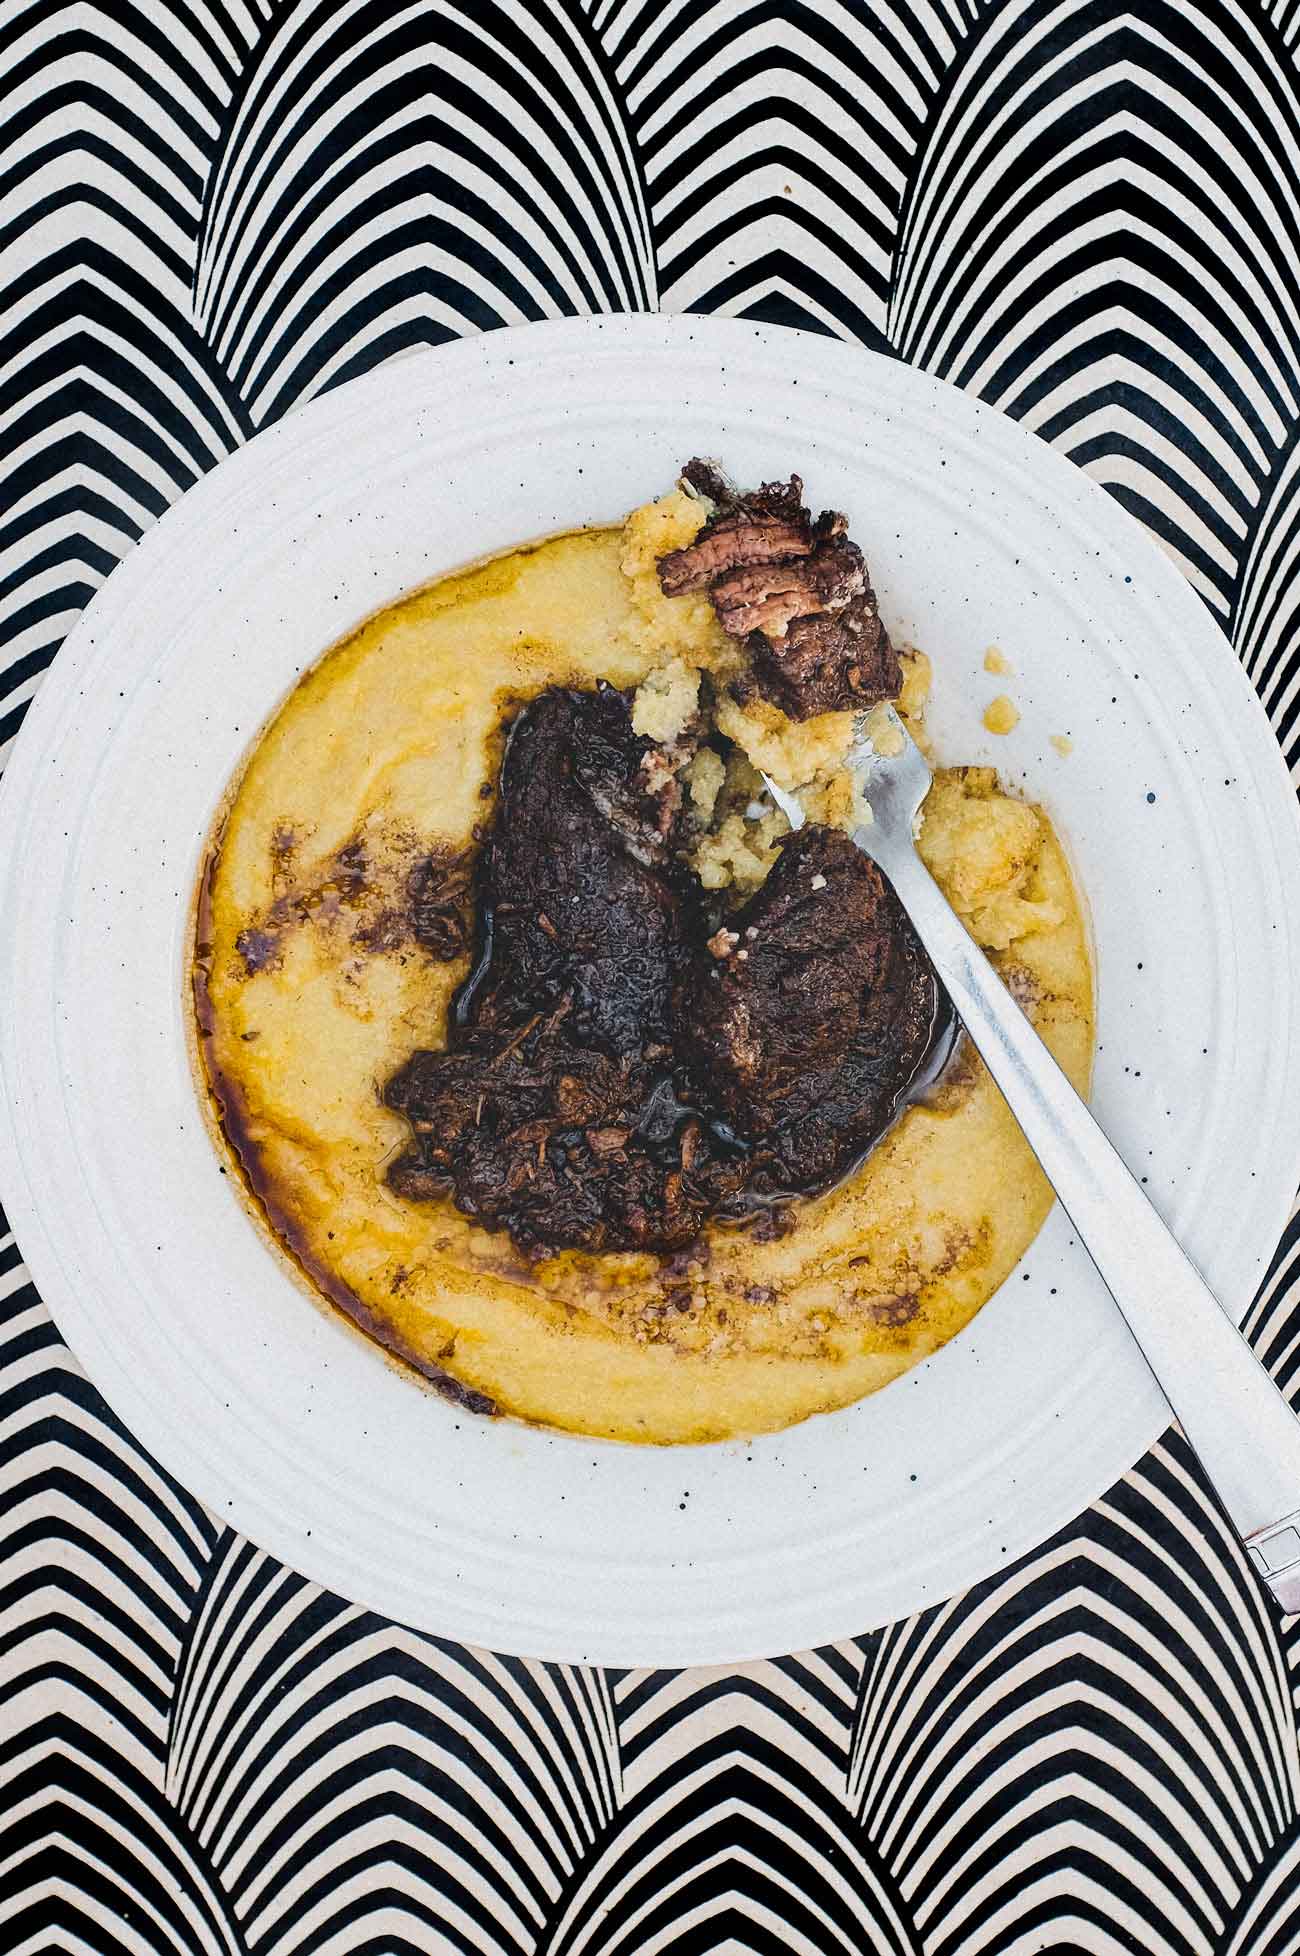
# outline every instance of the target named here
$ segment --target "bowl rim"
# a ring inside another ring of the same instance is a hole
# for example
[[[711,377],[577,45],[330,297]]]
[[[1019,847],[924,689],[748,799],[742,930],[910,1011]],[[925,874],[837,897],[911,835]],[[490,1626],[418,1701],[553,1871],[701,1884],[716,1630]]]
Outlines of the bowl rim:
[[[105,639],[147,590],[186,530],[194,536],[241,492],[242,479],[304,447],[327,451],[343,431],[386,407],[405,376],[428,396],[449,385],[458,358],[469,372],[500,376],[510,364],[584,362],[603,346],[672,357],[692,347],[710,358],[736,358],[757,347],[782,359],[798,344],[801,358],[858,387],[870,372],[891,371],[919,404],[927,396],[939,419],[974,412],[991,450],[1003,437],[989,431],[1009,427],[1022,445],[1026,432],[946,385],[876,355],[789,329],[683,316],[634,315],[513,328],[425,352],[411,353],[300,408],[257,436],[198,484],[155,527],[92,600],[39,691],[0,789],[0,887],[13,915],[24,912],[23,871],[42,771]],[[219,1509],[227,1497],[173,1423],[157,1417],[113,1361],[80,1289],[86,1273],[67,1269],[48,1219],[47,1192],[31,1186],[25,1165],[23,1088],[30,1056],[17,1026],[26,1009],[22,980],[36,948],[15,929],[0,957],[0,982],[11,1003],[0,1042],[0,1161],[12,1220],[39,1286],[76,1351],[92,1356],[91,1373],[128,1428],[176,1474]],[[1249,679],[1178,570],[1096,485],[1042,444],[1034,444],[1061,485],[1061,498],[1110,538],[1124,525],[1124,550],[1142,557],[1143,579],[1181,625],[1186,638],[1209,662],[1224,723],[1249,756],[1260,820],[1273,846],[1278,911],[1284,921],[1300,915],[1300,814],[1282,756]],[[765,1633],[720,1628],[720,1640],[684,1641],[670,1658],[656,1639],[614,1641],[596,1627],[578,1650],[522,1623],[518,1642],[502,1626],[459,1619],[446,1633],[535,1656],[590,1657],[610,1663],[718,1661],[768,1654],[777,1647]],[[1300,1134],[1300,1056],[1293,1018],[1280,1062],[1288,1107],[1297,1105],[1282,1140],[1270,1153],[1271,1186],[1255,1205],[1270,1216],[1250,1257],[1257,1275],[1271,1256],[1291,1206]],[[340,1567],[323,1570],[299,1537],[271,1526],[246,1530],[286,1561],[339,1587]],[[865,1625],[829,1616],[813,1633],[779,1645],[785,1649],[857,1632]],[[1168,1410],[1152,1401],[1148,1443],[1162,1430]],[[1129,1461],[1122,1461],[1091,1490],[1096,1495]],[[1062,1522],[1080,1506],[1073,1498]]]

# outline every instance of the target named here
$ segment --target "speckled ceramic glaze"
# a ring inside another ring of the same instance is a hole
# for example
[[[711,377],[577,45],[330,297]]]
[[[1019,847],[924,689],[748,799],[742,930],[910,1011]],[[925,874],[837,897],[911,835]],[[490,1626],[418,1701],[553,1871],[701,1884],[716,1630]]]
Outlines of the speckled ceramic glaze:
[[[183,978],[189,901],[201,844],[224,785],[257,727],[319,651],[379,604],[463,561],[564,526],[612,519],[665,484],[688,452],[718,453],[743,480],[800,469],[815,504],[850,510],[892,630],[929,650],[937,666],[932,726],[941,755],[992,763],[1047,805],[1071,846],[1094,919],[1100,989],[1096,1110],[1230,1307],[1242,1314],[1287,1210],[1300,1134],[1300,1069],[1290,985],[1300,890],[1295,809],[1272,738],[1244,675],[1172,565],[1080,474],[997,414],[918,372],[826,341],[733,322],[637,317],[507,331],[407,359],[318,401],[252,442],[187,495],[111,580],[61,654],[6,778],[0,854],[6,869],[6,1010],[0,1055],[6,1108],[0,1166],[34,1274],[91,1374],[131,1430],[220,1516],[321,1581],[405,1621],[504,1650],[617,1664],[721,1660],[817,1643],[911,1611],[973,1582],[1068,1520],[1159,1435],[1168,1410],[1060,1214],[965,1335],[877,1398],[751,1445],[662,1451],[606,1446],[468,1418],[421,1392],[295,1287],[243,1211],[206,1136],[187,1058]],[[983,729],[983,708],[1006,691],[1023,717],[1004,740]],[[1010,676],[984,672],[991,643],[1011,661]]]

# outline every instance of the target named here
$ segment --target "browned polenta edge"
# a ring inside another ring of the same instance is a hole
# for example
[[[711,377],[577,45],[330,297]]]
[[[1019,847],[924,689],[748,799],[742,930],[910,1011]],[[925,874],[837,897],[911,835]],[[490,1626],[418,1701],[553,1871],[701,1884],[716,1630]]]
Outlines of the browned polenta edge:
[[[228,809],[223,812],[209,837],[192,907],[189,978],[193,1007],[191,1063],[213,1143],[234,1169],[245,1209],[291,1265],[295,1276],[406,1369],[415,1373],[455,1406],[477,1415],[497,1417],[503,1409],[488,1395],[469,1386],[413,1349],[315,1254],[298,1219],[276,1198],[274,1183],[252,1135],[242,1089],[217,1063],[211,1046],[215,1015],[208,981],[212,926],[212,885],[223,842]]]

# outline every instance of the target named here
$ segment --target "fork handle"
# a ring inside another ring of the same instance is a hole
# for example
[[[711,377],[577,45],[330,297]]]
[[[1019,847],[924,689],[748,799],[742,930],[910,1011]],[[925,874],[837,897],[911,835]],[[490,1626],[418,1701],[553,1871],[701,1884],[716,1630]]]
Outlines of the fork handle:
[[[1168,1228],[911,847],[904,843],[883,847],[877,834],[869,850],[889,877],[970,1035],[1130,1328],[1263,1579],[1286,1612],[1300,1612],[1300,1421]]]

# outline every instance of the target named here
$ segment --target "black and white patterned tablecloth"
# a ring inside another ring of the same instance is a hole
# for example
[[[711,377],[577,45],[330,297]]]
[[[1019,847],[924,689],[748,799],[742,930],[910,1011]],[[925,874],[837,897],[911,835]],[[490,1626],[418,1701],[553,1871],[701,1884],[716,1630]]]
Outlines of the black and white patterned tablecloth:
[[[4,0],[0,330],[0,734],[9,739],[80,608],[137,537],[202,472],[286,408],[406,350],[510,322],[613,309],[716,311],[810,327],[895,353],[998,403],[1100,481],[1174,556],[1238,650],[1293,762],[1300,752],[1300,0],[312,0]],[[1300,1641],[1270,1617],[1181,1441],[1171,1435],[1090,1512],[1019,1566],[950,1604],[854,1642],[731,1672],[605,1673],[511,1661],[406,1631],[313,1587],[213,1521],[116,1424],[61,1341],[6,1237],[0,1279],[0,1951],[176,1956],[415,1956],[415,1952],[908,1952],[908,1956],[1076,1950],[1162,1956],[1284,1956],[1300,1950]],[[1283,1383],[1300,1387],[1300,1228],[1287,1235],[1250,1321],[1257,1347]]]

